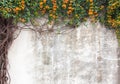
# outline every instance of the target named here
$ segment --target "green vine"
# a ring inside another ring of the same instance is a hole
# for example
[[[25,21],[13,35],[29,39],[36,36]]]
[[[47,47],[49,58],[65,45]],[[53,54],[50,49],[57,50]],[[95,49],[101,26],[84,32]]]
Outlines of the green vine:
[[[118,39],[120,38],[120,34],[119,36],[120,30],[120,0],[1,0],[0,5],[0,16],[6,18],[13,18],[15,23],[19,22],[23,22],[23,23],[27,22],[36,17],[38,17],[47,16],[50,23],[52,20],[56,21],[61,18],[63,19],[61,20],[69,19],[68,24],[76,27],[77,26],[82,22],[87,20],[88,17],[91,21],[91,22],[95,22],[98,21],[105,25],[106,27],[115,29]]]
[[[86,21],[86,18],[90,18],[91,21],[94,22],[98,20],[102,23],[103,23],[107,26],[111,27],[112,28],[116,28],[120,27],[120,11],[119,13],[120,7],[120,0],[1,0],[0,5],[0,15],[2,15],[2,17],[8,18],[13,17],[15,21],[27,22],[31,20],[30,19],[35,17],[47,15],[49,20],[49,21],[54,20],[56,20],[60,18],[69,19],[69,23],[73,25],[79,25],[80,22]]]

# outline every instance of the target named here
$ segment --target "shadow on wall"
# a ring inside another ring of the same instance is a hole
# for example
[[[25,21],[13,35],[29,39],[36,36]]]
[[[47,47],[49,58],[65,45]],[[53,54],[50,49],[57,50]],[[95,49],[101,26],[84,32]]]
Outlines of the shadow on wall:
[[[120,83],[120,46],[118,49],[118,84]]]

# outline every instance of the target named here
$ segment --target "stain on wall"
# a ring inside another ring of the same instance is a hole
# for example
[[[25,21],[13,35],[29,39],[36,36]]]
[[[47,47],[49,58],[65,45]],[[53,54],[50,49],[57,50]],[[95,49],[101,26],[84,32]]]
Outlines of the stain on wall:
[[[65,26],[63,27],[60,25],[55,26],[54,29],[58,29],[53,32],[44,32],[41,34],[35,34],[35,32],[26,29],[22,30],[19,36],[13,43],[9,51],[8,58],[9,56],[9,62],[10,66],[8,67],[11,78],[11,84],[117,84],[118,82],[118,51],[118,45],[117,41],[116,36],[113,30],[106,29],[106,28],[98,23],[93,24],[88,21],[84,23],[83,23],[77,28],[70,28]],[[39,24],[45,20],[38,19]],[[24,24],[19,24],[22,25]]]

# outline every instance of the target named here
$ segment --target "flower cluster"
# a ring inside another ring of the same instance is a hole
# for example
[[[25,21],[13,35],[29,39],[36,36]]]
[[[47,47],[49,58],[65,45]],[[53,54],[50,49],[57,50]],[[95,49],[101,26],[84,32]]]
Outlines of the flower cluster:
[[[30,19],[34,17],[43,15],[47,15],[49,20],[54,20],[59,19],[59,17],[65,18],[69,19],[71,24],[76,25],[81,22],[85,21],[87,19],[85,18],[90,18],[92,22],[94,22],[98,20],[103,23],[107,26],[115,28],[119,28],[120,26],[120,11],[119,13],[120,5],[120,1],[118,0],[109,0],[107,3],[106,0],[32,0],[10,0],[5,2],[1,1],[0,4],[0,15],[7,18],[11,17],[15,18],[16,21],[26,22],[30,20]]]
[[[57,17],[57,13],[56,13],[58,6],[57,5],[57,1],[55,0],[51,0],[52,4],[52,7],[50,11],[49,12],[49,16],[54,19],[58,18]]]
[[[118,27],[119,25],[120,27],[120,11],[119,13],[120,6],[120,2],[117,0],[114,1],[110,0],[108,8],[107,15],[108,20],[107,20],[110,25],[114,28]],[[117,10],[119,11],[116,11]]]
[[[91,16],[94,14],[93,11],[93,0],[89,0],[90,4],[88,13],[90,17]]]
[[[74,1],[70,0],[68,7],[67,15],[68,13],[68,15],[72,13],[74,9],[72,6],[72,2]]]
[[[39,6],[41,11],[42,11],[42,15],[43,13],[44,15],[49,8],[48,4],[47,6],[46,3],[48,1],[45,0],[43,0],[39,2]]]
[[[90,6],[89,7],[88,14],[91,19],[92,22],[95,22],[98,15],[98,12],[96,11],[96,7],[93,0],[89,0]],[[101,10],[102,8],[104,6],[101,6]]]

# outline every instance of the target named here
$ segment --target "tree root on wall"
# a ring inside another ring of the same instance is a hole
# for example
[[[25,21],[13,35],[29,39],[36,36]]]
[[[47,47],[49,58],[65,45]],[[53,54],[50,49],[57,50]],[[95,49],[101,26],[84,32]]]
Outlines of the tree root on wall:
[[[15,25],[13,23],[13,19],[12,18],[8,19],[6,19],[0,16],[0,84],[9,84],[10,83],[10,79],[9,74],[7,68],[8,64],[8,60],[7,53],[8,55],[8,50],[13,40],[13,34],[15,30],[17,27],[15,27]]]

